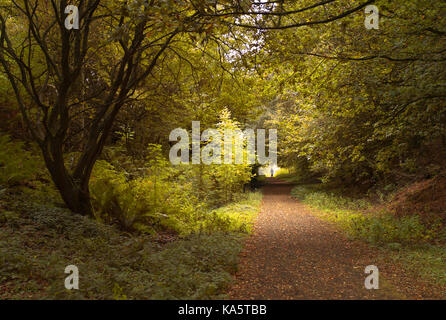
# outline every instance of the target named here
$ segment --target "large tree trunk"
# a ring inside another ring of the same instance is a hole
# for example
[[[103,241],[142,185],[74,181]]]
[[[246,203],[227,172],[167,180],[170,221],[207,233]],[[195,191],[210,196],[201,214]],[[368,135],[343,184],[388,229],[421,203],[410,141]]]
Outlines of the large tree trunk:
[[[91,203],[89,188],[89,183],[88,185],[91,170],[85,170],[89,174],[82,177],[73,177],[66,168],[64,162],[61,144],[53,140],[49,144],[42,146],[42,150],[45,162],[52,179],[60,193],[63,200],[69,209],[74,212],[82,215],[89,216],[93,215],[93,209]],[[91,167],[95,164],[93,163]]]
[[[71,184],[68,188],[66,187],[58,187],[60,193],[65,203],[70,210],[76,213],[87,216],[93,216],[93,208],[92,208],[88,186],[86,187],[79,186],[75,184]]]
[[[93,211],[91,203],[88,182],[87,184],[78,182],[73,179],[68,173],[65,169],[61,170],[58,168],[52,168],[48,167],[53,180],[56,186],[59,191],[62,198],[69,209],[74,212],[83,215],[92,215]]]

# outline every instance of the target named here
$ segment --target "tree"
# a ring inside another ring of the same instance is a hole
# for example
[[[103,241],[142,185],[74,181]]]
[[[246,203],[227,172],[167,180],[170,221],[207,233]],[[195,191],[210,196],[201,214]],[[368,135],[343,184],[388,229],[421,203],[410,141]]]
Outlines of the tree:
[[[179,25],[168,28],[162,24],[150,23],[152,16],[146,16],[146,8],[126,7],[122,3],[115,7],[108,2],[101,6],[98,0],[78,1],[80,30],[66,30],[64,23],[64,11],[68,1],[15,1],[3,11],[9,15],[0,15],[1,29],[1,40],[0,61],[13,88],[24,120],[33,138],[40,146],[49,172],[64,201],[72,211],[83,214],[91,214],[91,208],[88,184],[92,169],[105,144],[117,114],[122,107],[131,100],[141,82],[151,73],[158,60],[178,32]],[[69,172],[65,166],[64,149],[67,137],[73,133],[70,129],[74,117],[86,111],[92,116],[88,124],[85,144],[73,171]],[[100,83],[93,92],[88,92],[80,97],[82,89],[88,89],[88,83]],[[112,39],[100,39],[102,29],[112,33]],[[149,32],[157,34],[151,39],[146,39]],[[20,30],[19,23],[26,23],[26,29]],[[78,105],[87,106],[84,110],[79,110]],[[92,32],[100,32],[92,37]]]
[[[317,26],[292,32],[282,33],[274,38],[267,38],[268,68],[265,72],[269,72],[282,89],[277,93],[275,119],[285,137],[282,141],[281,150],[288,160],[288,165],[297,164],[304,156],[310,163],[310,167],[327,178],[336,179],[343,183],[362,184],[366,187],[435,174],[443,164],[446,152],[445,109],[445,33],[440,27],[445,24],[444,5],[430,1],[418,0],[403,4],[385,0],[377,2],[382,16],[379,30],[368,30],[364,28],[362,16],[353,16],[322,28]]]
[[[240,37],[240,28],[258,30],[286,29],[308,25],[328,23],[347,16],[363,8],[373,0],[351,7],[348,1],[320,1],[315,4],[309,4],[305,1],[295,1],[288,3],[281,1],[263,2],[231,0],[195,0],[191,1],[175,0],[147,0],[119,1],[79,0],[68,3],[79,8],[79,29],[66,29],[65,24],[67,0],[14,0],[3,1],[0,13],[0,63],[14,91],[23,119],[32,137],[40,146],[48,169],[54,182],[67,206],[74,212],[87,215],[92,213],[88,184],[92,169],[107,141],[118,113],[127,104],[135,101],[144,89],[144,83],[156,67],[169,47],[182,35],[189,34],[201,41],[229,41]],[[64,157],[70,137],[83,131],[85,137],[80,150],[80,154],[72,171],[67,169]],[[76,125],[80,118],[83,125]]]

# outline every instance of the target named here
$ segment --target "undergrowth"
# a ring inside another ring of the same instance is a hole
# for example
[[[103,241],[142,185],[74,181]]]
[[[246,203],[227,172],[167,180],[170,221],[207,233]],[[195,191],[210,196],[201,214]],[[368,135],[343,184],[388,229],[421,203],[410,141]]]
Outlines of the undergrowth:
[[[40,205],[20,206],[16,210],[2,211],[0,215],[0,298],[17,299],[205,299],[224,298],[224,292],[231,281],[231,274],[236,271],[238,256],[242,246],[242,241],[251,228],[252,221],[259,208],[261,195],[256,193],[250,195],[247,200],[221,208],[211,215],[212,219],[219,219],[227,224],[220,223],[219,228],[189,235],[166,244],[158,243],[155,237],[147,234],[134,235],[122,232],[116,228],[69,212],[64,209]],[[65,266],[74,264],[79,268],[80,280],[79,290],[68,291],[64,288]]]
[[[120,152],[118,148],[110,149],[109,159],[98,161],[89,187],[96,216],[86,217],[75,214],[66,209],[61,198],[44,167],[42,160],[32,148],[11,141],[9,137],[0,135],[0,299],[222,299],[235,271],[244,237],[249,233],[261,203],[261,193],[240,193],[241,187],[250,177],[249,167],[229,166],[216,169],[193,166],[171,167],[162,156],[160,146],[150,144],[147,157],[137,161]],[[79,270],[79,290],[66,290],[64,284],[67,276],[64,272],[67,265],[76,265]],[[66,158],[76,158],[75,153]]]

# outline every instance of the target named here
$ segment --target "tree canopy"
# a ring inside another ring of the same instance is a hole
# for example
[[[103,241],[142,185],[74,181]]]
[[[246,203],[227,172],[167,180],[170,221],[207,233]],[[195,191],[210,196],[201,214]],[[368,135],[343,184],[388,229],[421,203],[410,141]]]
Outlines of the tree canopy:
[[[174,127],[190,127],[191,120],[199,120],[208,127],[217,121],[221,111],[227,107],[244,126],[279,126],[282,164],[305,168],[328,179],[335,178],[372,184],[396,175],[436,171],[441,164],[434,161],[422,170],[416,168],[426,164],[423,155],[439,143],[444,145],[444,23],[444,5],[420,0],[409,3],[379,0],[380,26],[378,30],[364,28],[364,8],[377,1],[203,1],[109,1],[89,0],[69,1],[36,0],[32,1],[3,1],[1,9],[0,62],[3,68],[3,81],[14,95],[23,125],[41,149],[48,169],[66,204],[75,212],[92,214],[88,186],[92,170],[105,145],[124,136],[130,153],[138,154],[140,146],[150,143],[168,144],[166,137]],[[66,29],[67,4],[79,7],[79,29]],[[68,152],[74,154],[70,168],[66,166]]]

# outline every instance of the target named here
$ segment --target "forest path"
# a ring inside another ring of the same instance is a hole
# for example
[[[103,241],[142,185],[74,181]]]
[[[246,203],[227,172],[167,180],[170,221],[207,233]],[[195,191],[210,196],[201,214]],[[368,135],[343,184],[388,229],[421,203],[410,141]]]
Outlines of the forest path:
[[[235,283],[228,293],[230,299],[403,299],[407,298],[416,299],[432,296],[414,287],[412,278],[393,265],[382,261],[377,251],[360,242],[348,240],[332,225],[314,216],[305,206],[289,196],[293,186],[276,179],[270,179],[262,190],[264,195],[262,209],[255,223],[253,234],[246,240]],[[366,275],[364,268],[369,265],[377,265],[380,272],[380,290],[367,290],[364,285]],[[390,283],[398,283],[397,289]],[[386,278],[393,278],[391,282]]]

